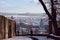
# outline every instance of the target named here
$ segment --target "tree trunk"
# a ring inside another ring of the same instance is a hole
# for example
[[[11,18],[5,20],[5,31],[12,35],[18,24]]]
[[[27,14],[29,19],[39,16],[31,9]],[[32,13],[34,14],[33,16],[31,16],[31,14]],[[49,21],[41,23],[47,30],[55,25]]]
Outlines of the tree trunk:
[[[49,34],[52,34],[52,21],[49,17]]]
[[[53,0],[49,0],[51,1],[51,11],[53,19],[52,20],[53,27],[52,30],[54,27],[55,33],[53,34],[57,34],[58,31],[57,28],[58,27],[56,17],[56,9],[54,7],[54,1]]]
[[[53,24],[53,25],[55,32],[54,34],[58,35],[58,27],[56,19],[54,19],[52,20]]]
[[[52,12],[53,11],[52,13],[53,19],[52,18],[53,25],[55,32],[56,36],[58,33],[58,26],[56,18],[56,9],[53,8]]]

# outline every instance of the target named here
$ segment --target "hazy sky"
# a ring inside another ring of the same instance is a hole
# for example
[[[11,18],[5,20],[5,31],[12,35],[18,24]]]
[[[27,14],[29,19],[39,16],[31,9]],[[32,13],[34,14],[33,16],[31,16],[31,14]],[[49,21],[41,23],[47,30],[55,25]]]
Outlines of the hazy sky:
[[[13,13],[44,13],[44,10],[40,3],[39,4],[38,0],[0,0],[0,12],[4,12]]]

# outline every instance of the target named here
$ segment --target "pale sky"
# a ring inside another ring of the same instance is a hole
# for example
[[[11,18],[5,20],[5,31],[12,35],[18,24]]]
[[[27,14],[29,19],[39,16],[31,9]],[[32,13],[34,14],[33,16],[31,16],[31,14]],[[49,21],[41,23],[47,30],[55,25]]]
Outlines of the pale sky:
[[[0,0],[0,12],[1,12],[14,13],[44,13],[44,10],[42,6],[38,1],[39,0]]]

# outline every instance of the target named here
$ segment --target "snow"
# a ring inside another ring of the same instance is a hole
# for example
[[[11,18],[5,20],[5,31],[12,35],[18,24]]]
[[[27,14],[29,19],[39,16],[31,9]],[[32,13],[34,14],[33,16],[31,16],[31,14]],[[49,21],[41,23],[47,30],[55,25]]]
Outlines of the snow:
[[[45,36],[32,36],[39,39],[37,40],[53,40],[55,39],[48,38]]]
[[[16,37],[7,39],[10,40],[32,40],[32,39],[28,37],[32,37],[30,36],[18,36]],[[54,40],[56,39],[48,38],[45,36],[31,36],[38,39],[39,40]],[[6,40],[5,38],[4,40]]]
[[[18,22],[22,23],[25,23],[30,25],[39,26],[40,26],[40,22],[41,20],[40,16],[29,16],[27,17],[18,17],[20,18],[16,19],[16,23],[20,23]],[[47,19],[43,19],[43,25],[48,25],[48,21],[47,23],[48,20]],[[44,22],[44,20],[45,20],[45,21]]]
[[[33,40],[31,38],[24,36],[18,36],[17,37],[6,39],[3,40]]]

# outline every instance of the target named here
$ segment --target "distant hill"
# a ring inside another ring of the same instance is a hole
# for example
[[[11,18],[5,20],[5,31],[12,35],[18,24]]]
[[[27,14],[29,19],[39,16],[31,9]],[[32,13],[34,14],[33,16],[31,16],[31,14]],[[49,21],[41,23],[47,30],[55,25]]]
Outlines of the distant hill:
[[[13,17],[18,16],[16,17],[25,16],[38,16],[43,17],[47,16],[46,13],[4,13],[0,12],[0,15],[3,15],[8,17],[9,16],[15,16]]]

